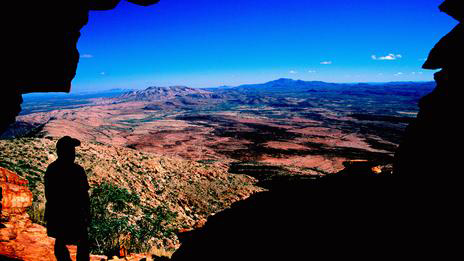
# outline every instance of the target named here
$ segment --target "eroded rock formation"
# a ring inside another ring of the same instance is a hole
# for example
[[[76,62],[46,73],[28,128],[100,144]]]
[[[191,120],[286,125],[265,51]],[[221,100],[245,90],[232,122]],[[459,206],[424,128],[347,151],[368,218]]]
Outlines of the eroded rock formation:
[[[329,260],[354,258],[360,260],[395,259],[448,259],[459,254],[460,247],[455,239],[461,234],[462,221],[461,204],[462,192],[459,169],[462,129],[458,126],[461,115],[462,62],[464,57],[463,24],[464,0],[447,0],[439,8],[458,20],[459,24],[435,46],[424,66],[425,69],[443,69],[435,75],[437,86],[435,90],[420,101],[420,112],[415,122],[411,124],[397,153],[394,169],[395,175],[385,176],[361,172],[372,167],[365,164],[345,165],[348,169],[336,175],[331,175],[315,180],[301,180],[287,184],[280,183],[278,187],[268,192],[257,194],[247,200],[236,203],[229,209],[209,218],[204,228],[183,238],[183,245],[173,256],[173,260],[216,260],[220,259],[235,260]],[[377,168],[370,168],[375,174]]]
[[[80,31],[88,22],[89,11],[96,11],[111,10],[117,6],[120,0],[70,0],[64,1],[49,0],[45,1],[10,1],[5,8],[13,12],[6,21],[6,43],[7,57],[8,71],[3,74],[7,77],[0,106],[0,134],[13,122],[20,111],[21,94],[35,92],[69,92],[71,88],[71,82],[75,76],[80,56],[76,46],[80,35]],[[160,0],[126,0],[135,4],[145,6],[156,4]]]
[[[395,203],[399,199],[394,195],[390,195],[390,191],[395,188],[395,181],[389,174],[377,174],[374,163],[365,161],[361,162],[346,162],[346,169],[339,173],[326,176],[322,178],[303,179],[289,178],[279,180],[278,184],[273,184],[268,192],[258,193],[243,201],[237,202],[230,208],[209,218],[203,228],[179,234],[183,245],[173,255],[173,260],[335,260],[356,257],[357,260],[372,260],[379,256],[387,258],[396,256],[398,252],[390,245],[391,251],[387,252],[387,242],[393,242],[397,245],[404,244],[404,240],[395,236],[403,229],[394,221],[398,210]]]
[[[459,121],[462,117],[462,93],[463,82],[462,75],[462,61],[464,61],[464,27],[463,23],[464,11],[464,1],[458,0],[447,0],[441,5],[440,9],[460,22],[449,34],[442,38],[432,50],[427,60],[423,66],[424,69],[442,69],[434,75],[437,85],[434,91],[421,99],[419,104],[420,110],[416,120],[408,127],[403,141],[396,155],[395,173],[404,179],[416,182],[445,182],[447,186],[453,185],[450,179],[457,179],[455,163],[460,161],[461,140],[462,130],[459,126]]]
[[[7,169],[0,167],[1,208],[0,222],[0,260],[6,260],[43,261],[56,261],[54,254],[54,239],[47,236],[46,228],[37,224],[33,224],[30,219],[26,209],[32,205],[33,197],[27,186],[28,182],[22,179],[15,173]],[[76,259],[77,248],[74,246],[68,246],[72,259]],[[106,257],[93,255],[90,261],[95,261],[106,260]],[[135,255],[127,260],[140,260],[143,255]]]
[[[16,258],[22,260],[54,260],[53,251],[53,240],[47,238],[45,228],[32,224],[31,220],[26,212],[28,207],[32,206],[32,194],[27,187],[28,182],[22,179],[16,174],[4,168],[0,168],[0,178],[1,194],[2,198],[1,202],[2,206],[1,218],[2,222],[0,229],[0,257]]]
[[[19,233],[20,233],[27,227],[31,225],[31,223],[26,212],[27,207],[32,206],[32,194],[27,187],[27,181],[21,179],[14,173],[4,168],[0,168],[0,183],[2,196],[1,203],[2,206],[1,211],[1,218],[4,222],[3,227],[0,231],[0,241],[15,239]],[[2,253],[1,248],[0,253]]]
[[[2,193],[2,216],[7,217],[13,217],[17,215],[21,215],[25,214],[26,208],[32,205],[32,194],[27,187],[28,182],[22,179],[16,174],[6,169],[0,167],[0,178]]]

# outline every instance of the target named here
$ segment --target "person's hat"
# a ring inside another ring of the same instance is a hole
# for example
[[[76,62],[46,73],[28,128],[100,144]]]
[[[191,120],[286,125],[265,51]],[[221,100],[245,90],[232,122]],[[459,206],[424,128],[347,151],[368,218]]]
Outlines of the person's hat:
[[[65,136],[61,138],[57,141],[56,147],[57,149],[62,148],[66,148],[80,146],[81,142],[78,139],[72,138],[69,136]]]

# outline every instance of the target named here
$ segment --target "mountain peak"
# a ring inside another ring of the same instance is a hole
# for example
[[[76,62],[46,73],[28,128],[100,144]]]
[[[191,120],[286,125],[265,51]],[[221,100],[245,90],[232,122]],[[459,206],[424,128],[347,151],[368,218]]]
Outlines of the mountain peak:
[[[296,82],[296,80],[288,78],[280,78],[278,79],[273,81],[267,82],[270,83],[289,83]]]
[[[129,100],[141,100],[145,101],[152,100],[150,101],[161,100],[165,100],[172,99],[176,97],[179,97],[191,95],[198,95],[211,94],[205,90],[197,89],[185,86],[173,86],[165,87],[151,86],[143,90],[140,90],[128,92],[124,94],[119,97],[120,99]]]
[[[279,79],[265,83],[266,84],[303,84],[327,84],[326,82],[320,81],[307,81],[299,80],[301,79],[296,80],[289,78],[279,78]]]

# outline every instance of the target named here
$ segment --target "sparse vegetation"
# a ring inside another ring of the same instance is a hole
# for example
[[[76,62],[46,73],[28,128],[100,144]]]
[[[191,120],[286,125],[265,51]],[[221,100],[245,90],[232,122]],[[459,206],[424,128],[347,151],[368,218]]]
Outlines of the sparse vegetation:
[[[104,183],[93,188],[91,194],[91,222],[89,231],[91,242],[91,248],[94,253],[112,256],[119,251],[120,247],[124,247],[131,252],[147,252],[152,248],[155,243],[154,238],[173,238],[175,230],[173,223],[177,215],[164,206],[153,207],[144,205],[141,201],[139,196],[113,184]],[[138,210],[143,213],[140,218],[135,215]]]
[[[254,186],[255,180],[243,175],[229,175],[226,165],[219,162],[207,164],[211,167],[206,169],[205,164],[181,159],[159,156],[130,149],[90,143],[83,141],[81,146],[77,148],[76,162],[85,169],[91,186],[92,206],[95,215],[93,225],[92,235],[98,234],[93,247],[95,253],[115,251],[117,244],[123,243],[127,250],[137,252],[147,250],[151,247],[167,250],[172,250],[179,246],[179,241],[174,233],[177,229],[193,227],[199,219],[203,219],[226,208],[239,199],[261,190]],[[33,206],[27,210],[33,222],[44,225],[44,215],[45,203],[43,177],[47,166],[56,159],[55,149],[56,139],[42,138],[23,138],[11,140],[0,140],[0,165],[15,172],[21,177],[29,181],[29,188],[33,194]],[[120,238],[130,234],[129,240]]]
[[[46,225],[45,216],[45,205],[37,202],[33,202],[32,206],[27,209],[27,213],[29,216],[32,222],[38,224],[45,226]]]

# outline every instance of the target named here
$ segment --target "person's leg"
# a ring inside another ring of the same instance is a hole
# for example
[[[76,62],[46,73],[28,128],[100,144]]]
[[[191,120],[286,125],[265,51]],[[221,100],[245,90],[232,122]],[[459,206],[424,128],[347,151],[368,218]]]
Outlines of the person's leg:
[[[71,257],[70,259],[70,254],[63,240],[59,239],[56,239],[54,247],[55,256],[57,259],[57,261],[72,261]]]
[[[90,253],[88,235],[86,234],[78,241],[77,246],[77,256],[76,260],[79,261],[89,261],[90,259]]]

